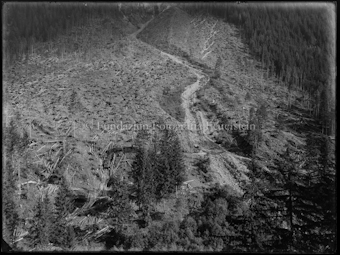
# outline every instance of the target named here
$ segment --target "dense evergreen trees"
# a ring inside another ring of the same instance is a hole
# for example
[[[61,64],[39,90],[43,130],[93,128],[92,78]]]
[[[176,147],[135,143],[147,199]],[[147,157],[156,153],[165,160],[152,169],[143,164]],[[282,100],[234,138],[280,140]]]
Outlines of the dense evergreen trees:
[[[58,35],[68,32],[71,27],[80,25],[83,26],[87,24],[92,17],[109,15],[113,16],[118,14],[119,10],[119,6],[116,4],[99,4],[85,3],[87,4],[79,3],[6,3],[4,7],[5,41],[5,51],[7,60],[10,64],[15,60],[34,52],[34,43],[38,41],[46,42],[52,40]]]
[[[262,141],[262,133],[265,126],[265,123],[267,119],[268,115],[266,107],[264,103],[263,102],[257,110],[256,111],[253,107],[250,109],[249,116],[249,126],[252,127],[248,130],[247,139],[249,143],[252,147],[252,152],[254,152],[258,148]]]
[[[175,192],[176,186],[180,186],[184,180],[184,175],[185,171],[182,153],[182,149],[177,135],[174,130],[168,129],[164,129],[162,133],[160,138],[159,145],[154,148],[156,152],[156,173],[157,171],[155,182],[156,180],[156,198],[160,199],[166,196]]]
[[[14,233],[18,224],[18,215],[15,200],[15,184],[13,172],[14,172],[12,165],[8,164],[7,165],[5,169],[5,173],[3,178],[4,182],[3,190],[7,191],[3,193],[3,214],[5,219],[4,224],[5,229],[4,234],[5,238],[10,244],[14,242],[15,237]]]
[[[137,204],[146,211],[149,206],[155,199],[155,194],[154,177],[155,172],[153,170],[152,165],[151,165],[153,161],[152,156],[155,156],[150,153],[145,149],[143,147],[139,147],[135,157],[135,160],[132,167],[132,171],[131,175],[135,185],[136,193]]]
[[[282,222],[281,226],[277,226],[274,233],[277,237],[274,243],[282,249],[294,251],[315,251],[324,252],[335,248],[331,235],[335,233],[333,228],[328,224],[332,221],[335,225],[335,207],[334,167],[328,167],[326,172],[320,167],[322,160],[320,159],[315,160],[312,156],[306,160],[298,154],[302,152],[290,145],[277,163],[277,170],[272,173],[272,180],[275,180],[265,197],[275,204],[275,211],[281,216],[275,221]],[[326,180],[322,180],[325,173],[330,177]],[[311,161],[306,164],[306,161]],[[328,194],[327,198],[324,196]],[[281,228],[285,225],[287,227]]]
[[[37,202],[34,208],[34,214],[27,238],[29,245],[33,248],[42,249],[46,248],[50,244],[64,248],[68,248],[72,247],[75,237],[73,227],[68,225],[66,218],[72,209],[72,204],[70,194],[64,180],[62,182],[56,196],[54,204],[53,205],[47,193],[38,198]]]
[[[69,248],[72,243],[72,231],[67,225],[66,217],[73,211],[72,194],[71,194],[64,178],[61,178],[60,186],[57,192],[54,205],[55,209],[54,210],[54,218],[53,216],[54,222],[53,228],[51,231],[51,242],[58,246]]]
[[[43,247],[49,244],[51,240],[51,236],[50,235],[54,226],[54,219],[53,215],[50,201],[47,195],[45,196],[39,197],[34,209],[35,214],[29,230],[28,241],[29,239],[29,245],[33,248],[37,246]]]
[[[182,151],[179,140],[174,130],[164,128],[166,129],[160,129],[153,135],[152,142],[149,147],[143,147],[139,142],[138,148],[131,175],[135,185],[137,193],[137,202],[140,206],[144,205],[145,206],[154,201],[156,201],[166,197],[170,194],[175,192],[177,186],[181,185],[184,180],[184,176],[185,170],[182,155]],[[145,130],[139,134],[139,137],[145,136]],[[165,127],[164,123],[156,125]]]
[[[331,145],[330,138],[326,136],[316,137],[310,136],[307,138],[306,153],[306,160],[303,161],[303,165],[305,169],[308,169],[308,179],[307,183],[309,188],[306,192],[306,196],[313,206],[313,215],[299,214],[308,224],[304,226],[303,231],[308,234],[302,236],[302,239],[310,243],[312,248],[321,250],[330,251],[335,247],[336,219],[336,186],[334,150]]]
[[[20,160],[25,157],[27,146],[29,142],[27,133],[24,130],[22,133],[17,125],[17,121],[21,118],[17,113],[11,120],[4,127],[4,142],[3,165],[3,200],[4,230],[4,236],[11,245],[14,241],[15,237],[15,232],[19,224],[19,216],[17,208],[20,197],[20,186],[17,185],[20,183],[20,174],[25,163]]]
[[[109,179],[108,185],[111,189],[107,192],[111,200],[109,204],[107,209],[108,213],[107,217],[112,225],[128,223],[130,221],[132,210],[129,199],[129,194],[128,185],[125,181],[119,180],[119,177],[114,176]]]

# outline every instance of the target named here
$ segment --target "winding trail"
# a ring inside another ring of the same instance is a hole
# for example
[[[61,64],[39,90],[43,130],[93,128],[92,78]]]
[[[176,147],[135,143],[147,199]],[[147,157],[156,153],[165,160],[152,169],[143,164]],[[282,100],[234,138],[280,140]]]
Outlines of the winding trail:
[[[202,71],[197,69],[175,56],[164,52],[161,52],[162,55],[166,56],[176,62],[185,66],[189,68],[189,70],[197,76],[197,81],[192,84],[186,87],[184,91],[181,96],[182,100],[182,106],[185,112],[185,117],[184,124],[186,128],[189,132],[188,133],[191,144],[197,144],[201,140],[200,135],[198,132],[195,117],[193,113],[191,112],[190,108],[196,96],[196,92],[201,88],[206,85],[209,81],[208,76],[204,75]],[[203,81],[204,78],[208,78],[206,82]]]
[[[189,131],[189,138],[192,144],[196,144],[203,140],[208,141],[212,144],[219,149],[215,150],[210,150],[206,148],[200,148],[205,152],[216,154],[222,153],[227,151],[223,147],[217,144],[204,132],[207,128],[208,124],[201,111],[197,111],[195,114],[198,119],[199,123],[199,127],[201,130],[201,136],[196,127],[196,122],[194,114],[190,109],[191,105],[193,104],[196,97],[196,92],[207,84],[208,84],[210,80],[209,76],[205,74],[200,70],[185,62],[181,59],[173,55],[163,52],[160,53],[168,57],[174,61],[187,67],[197,76],[197,81],[190,85],[186,87],[185,91],[181,94],[182,102],[182,106],[185,111],[185,125]],[[206,79],[206,81],[203,80]]]
[[[152,18],[141,26],[141,28],[129,35],[129,39],[136,40],[140,43],[148,46],[152,50],[157,52],[161,55],[170,59],[173,61],[186,67],[194,74],[196,75],[197,79],[194,83],[186,87],[184,91],[181,96],[182,100],[182,106],[185,112],[184,126],[188,132],[187,134],[189,137],[190,145],[196,147],[204,142],[207,142],[212,145],[208,147],[214,147],[214,149],[210,149],[201,147],[200,149],[204,152],[215,154],[219,154],[227,152],[223,147],[217,144],[204,132],[207,126],[207,122],[201,111],[198,111],[194,113],[190,109],[196,97],[196,92],[210,82],[210,78],[203,71],[195,67],[186,61],[182,59],[175,55],[170,54],[156,48],[138,39],[137,40],[137,35],[155,18]],[[198,119],[199,124],[197,127],[196,118]],[[170,119],[174,120],[173,118]]]
[[[156,48],[137,39],[137,35],[155,18],[153,18],[142,25],[140,29],[129,35],[129,38],[133,40],[138,40],[138,42],[148,46],[155,51],[177,63],[187,67],[191,72],[197,76],[197,80],[192,84],[186,87],[184,91],[181,96],[182,100],[182,106],[185,112],[185,116],[184,125],[188,131],[189,139],[191,145],[195,145],[201,142],[202,138],[198,131],[194,114],[191,112],[190,108],[196,96],[196,92],[201,88],[205,86],[209,81],[209,77],[200,70],[194,67],[190,64],[184,60],[174,55],[167,53]],[[209,138],[203,133],[205,138],[212,142],[210,138]]]
[[[137,35],[153,20],[153,18],[147,22],[138,30],[129,36],[131,39],[136,40],[140,43],[148,46],[149,48],[163,56],[169,58],[173,61],[186,67],[194,74],[196,75],[197,79],[194,83],[186,87],[181,96],[182,100],[182,106],[185,112],[184,126],[186,130],[185,133],[188,137],[191,153],[194,154],[207,153],[211,160],[210,166],[215,175],[219,176],[218,182],[222,184],[227,184],[237,192],[237,193],[242,194],[243,192],[238,185],[236,180],[232,176],[229,170],[224,167],[224,156],[230,157],[231,155],[227,150],[213,141],[205,132],[207,125],[207,121],[204,115],[201,111],[192,112],[191,107],[193,104],[196,97],[196,92],[210,82],[210,78],[203,71],[193,66],[185,60],[182,59],[177,56],[164,52],[142,41],[137,39]],[[200,149],[200,152],[194,152],[194,147]],[[244,157],[233,157],[236,160],[240,160]],[[200,125],[197,128],[196,117]]]

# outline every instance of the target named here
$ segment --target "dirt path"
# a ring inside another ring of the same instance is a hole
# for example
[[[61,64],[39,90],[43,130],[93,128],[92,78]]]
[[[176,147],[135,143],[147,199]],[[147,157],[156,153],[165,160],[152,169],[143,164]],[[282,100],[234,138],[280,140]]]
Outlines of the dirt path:
[[[182,100],[182,106],[185,112],[185,117],[184,124],[188,131],[190,142],[192,145],[199,143],[201,140],[200,135],[197,129],[201,127],[196,127],[196,121],[194,116],[190,109],[190,107],[193,103],[197,91],[202,87],[207,84],[208,80],[203,83],[202,81],[206,76],[199,70],[186,63],[181,59],[173,55],[163,52],[160,53],[165,56],[166,56],[176,62],[185,66],[189,68],[189,70],[197,76],[197,81],[190,85],[186,87],[184,91],[181,96]]]
[[[190,105],[191,106],[195,97],[195,94],[201,87],[205,86],[209,82],[209,78],[203,84],[203,79],[207,77],[202,71],[193,67],[193,66],[174,55],[164,52],[149,45],[152,49],[156,51],[162,55],[169,58],[173,61],[189,68],[189,70],[197,76],[197,81],[190,85],[186,87],[185,91],[181,94],[182,102],[182,106],[185,112],[185,117],[184,124],[188,131],[190,143],[192,145],[199,143],[202,139],[197,129],[196,125],[196,121],[194,116],[190,109]],[[140,29],[129,35],[130,39],[137,40],[137,36],[153,19],[152,17],[149,21],[142,25]],[[145,43],[139,40],[139,42],[145,44]]]
[[[242,195],[243,193],[242,189],[239,187],[237,179],[233,176],[232,172],[235,171],[226,166],[225,161],[226,160],[234,162],[238,169],[247,168],[241,163],[240,158],[235,157],[222,147],[214,142],[205,132],[205,128],[208,123],[201,111],[193,112],[190,109],[196,97],[196,92],[203,87],[209,82],[209,78],[200,70],[193,67],[174,55],[162,52],[161,54],[170,58],[174,61],[187,67],[197,76],[197,81],[191,85],[187,86],[185,90],[182,94],[182,106],[185,111],[185,125],[189,128],[188,133],[190,144],[196,146],[198,144],[209,144],[213,145],[214,149],[211,149],[212,146],[205,146],[200,148],[200,152],[207,153],[210,159],[211,174],[215,175],[215,180],[222,185],[227,185],[234,190],[237,194]],[[195,128],[196,122],[194,114],[196,115],[201,129],[199,130]],[[205,186],[206,184],[201,184],[194,179],[197,186]],[[205,81],[204,78],[208,78]]]
[[[240,158],[237,158],[222,147],[214,142],[204,131],[204,125],[207,121],[201,111],[193,112],[191,110],[191,105],[193,104],[196,97],[196,92],[203,87],[210,81],[209,77],[200,70],[194,67],[184,60],[174,55],[162,51],[137,39],[136,36],[154,19],[151,19],[146,23],[137,31],[130,35],[133,40],[137,40],[141,43],[149,46],[152,50],[156,51],[163,56],[169,58],[173,61],[189,68],[190,71],[197,76],[197,81],[186,87],[181,96],[182,100],[182,106],[185,112],[185,117],[184,124],[187,130],[186,133],[189,139],[191,150],[195,147],[201,146],[200,151],[203,153],[208,153],[212,163],[210,165],[212,172],[216,177],[216,181],[223,185],[224,183],[234,189],[237,193],[242,194],[243,192],[238,185],[236,179],[232,176],[230,171],[223,163],[226,157],[232,157],[232,160],[240,164]],[[195,116],[198,118],[199,126],[197,126]],[[215,146],[205,146],[205,144],[210,144]],[[197,186],[206,186],[203,183]],[[212,150],[210,147],[216,147]],[[194,154],[192,150],[190,154]],[[242,164],[238,165],[242,167]]]

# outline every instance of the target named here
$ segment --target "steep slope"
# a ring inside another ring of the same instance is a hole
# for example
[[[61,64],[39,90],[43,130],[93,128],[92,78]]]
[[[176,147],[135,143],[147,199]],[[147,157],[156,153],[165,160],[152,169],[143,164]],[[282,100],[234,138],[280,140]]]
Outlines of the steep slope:
[[[203,63],[212,68],[216,63],[218,54],[217,45],[215,45],[214,38],[218,32],[217,27],[219,21],[207,16],[202,15],[198,15],[194,17],[188,14],[182,10],[176,7],[171,7],[156,17],[139,35],[140,39],[158,48],[170,53],[180,56],[188,56],[196,62]]]
[[[295,107],[287,108],[285,99],[288,94],[286,88],[278,85],[276,80],[268,75],[247,52],[247,48],[242,42],[235,27],[213,17],[201,14],[191,15],[176,7],[170,7],[146,22],[148,16],[122,10],[119,19],[93,19],[87,28],[75,27],[70,34],[58,40],[73,40],[78,50],[58,52],[53,44],[41,44],[26,63],[20,62],[13,72],[6,78],[6,96],[5,115],[11,118],[15,111],[20,111],[22,128],[28,130],[30,137],[29,151],[34,155],[32,165],[36,166],[36,172],[19,176],[18,187],[32,185],[28,190],[22,189],[27,197],[21,201],[21,219],[32,217],[32,201],[45,190],[52,195],[58,190],[58,174],[66,177],[70,189],[77,198],[76,210],[66,219],[77,226],[97,220],[87,213],[96,209],[94,205],[106,199],[100,196],[107,191],[110,174],[117,173],[127,179],[136,150],[133,146],[139,129],[145,125],[149,127],[160,119],[173,127],[180,127],[177,131],[184,153],[188,181],[184,184],[192,189],[179,191],[179,196],[184,195],[187,202],[197,195],[197,201],[202,201],[203,191],[212,191],[216,184],[227,186],[229,194],[241,197],[247,194],[251,177],[255,170],[269,175],[277,169],[277,163],[288,147],[296,152],[304,151],[308,140],[306,133],[319,127],[302,107],[303,96],[298,92],[292,93]],[[166,219],[183,219],[189,206],[182,207],[183,213],[173,209],[178,197],[176,185],[176,193],[154,205],[158,213],[164,211]],[[99,218],[98,229],[90,234],[99,235],[111,229],[104,218]],[[254,122],[261,127],[254,131],[248,127],[260,113],[264,123]],[[54,172],[57,162],[65,162],[60,172]],[[262,134],[256,144],[250,139],[257,134]],[[239,202],[247,208],[251,199]],[[260,180],[262,186],[268,185],[267,180]],[[134,184],[128,181],[128,188]],[[133,203],[135,213],[138,207]],[[244,123],[248,128],[240,128]],[[136,220],[142,217],[133,216]]]
[[[176,7],[172,7],[162,13],[149,23],[143,31],[137,36],[142,40],[152,45],[174,55],[164,54],[168,56],[173,60],[191,68],[197,76],[200,81],[187,88],[182,95],[183,104],[186,114],[185,124],[189,129],[188,136],[192,149],[193,145],[201,151],[204,155],[213,153],[210,160],[217,163],[211,164],[211,173],[214,177],[212,182],[217,182],[221,184],[226,184],[233,188],[237,192],[242,193],[239,187],[238,181],[248,180],[242,171],[235,179],[235,175],[230,175],[232,171],[229,166],[225,165],[225,158],[233,158],[238,168],[247,170],[246,164],[233,156],[223,148],[213,142],[214,141],[206,135],[205,119],[200,111],[192,111],[192,107],[196,99],[196,93],[199,89],[203,89],[206,85],[210,83],[209,77],[205,74],[195,65],[189,64],[187,60],[180,59],[176,56],[183,56],[182,52],[187,52],[187,56],[192,59],[203,62],[208,65],[215,66],[216,58],[207,56],[212,54],[215,42],[214,39],[217,33],[214,29],[218,22],[212,18],[202,18],[201,16],[194,18]],[[162,30],[162,26],[158,22],[163,22],[167,23],[167,29]],[[197,181],[197,177],[189,171],[190,178]],[[200,160],[201,157],[199,153],[196,160]],[[204,184],[200,184],[196,183],[196,187]],[[196,152],[191,149],[187,152]]]
[[[232,186],[241,193],[239,187],[246,183],[248,179],[246,175],[250,161],[250,145],[248,141],[249,130],[240,127],[244,125],[249,129],[251,108],[256,109],[266,107],[267,117],[262,128],[263,142],[258,151],[259,157],[267,160],[260,166],[266,171],[273,166],[275,161],[289,143],[301,146],[305,144],[305,136],[294,131],[281,123],[287,123],[297,117],[284,107],[286,103],[287,91],[284,86],[277,86],[278,82],[275,78],[269,77],[258,62],[247,53],[247,48],[243,43],[235,26],[223,22],[211,16],[199,14],[191,16],[177,7],[172,7],[154,18],[138,36],[141,40],[181,59],[187,59],[196,70],[205,73],[207,79],[200,87],[196,96],[196,90],[192,94],[191,103],[185,103],[188,118],[187,121],[203,127],[194,134],[198,137],[190,139],[196,140],[200,150],[208,154],[215,163],[211,165],[215,181]],[[292,94],[298,101],[302,96],[298,91]],[[227,130],[221,130],[221,125],[227,126]],[[219,56],[221,62],[216,65]],[[281,131],[277,130],[279,124]]]
[[[55,174],[53,166],[65,156],[66,167],[62,170],[74,192],[82,192],[87,195],[95,193],[108,180],[101,177],[100,168],[108,166],[105,162],[105,152],[112,147],[131,147],[138,132],[144,124],[150,129],[152,124],[160,118],[178,124],[177,120],[172,117],[160,106],[159,101],[165,88],[183,90],[196,76],[189,73],[187,68],[166,58],[161,58],[158,51],[151,50],[149,45],[144,45],[128,35],[139,30],[126,19],[93,19],[88,27],[74,27],[69,34],[59,38],[55,43],[40,43],[26,62],[19,62],[13,69],[7,72],[4,80],[6,117],[11,120],[15,112],[20,112],[21,117],[19,126],[27,131],[31,142],[29,148],[33,161],[29,163],[38,169],[39,174],[32,173],[20,177],[19,183],[33,183],[30,191],[42,192],[37,187],[44,184]],[[134,153],[117,153],[117,158],[113,159],[112,171],[119,169],[123,174],[127,174]],[[63,39],[72,45],[77,43],[79,48],[75,51],[65,50],[61,55],[56,48]],[[26,214],[35,203],[31,199],[21,200]],[[50,182],[47,187],[55,191],[59,187]]]
[[[303,138],[296,136],[290,137],[285,133],[276,134],[273,130],[278,115],[289,116],[281,109],[276,107],[284,102],[278,98],[286,93],[282,87],[273,88],[274,80],[263,79],[264,73],[256,67],[257,63],[244,51],[245,47],[237,36],[237,30],[232,26],[212,17],[201,15],[191,16],[177,7],[172,7],[165,10],[138,29],[128,21],[131,16],[122,12],[122,18],[117,20],[105,20],[106,25],[102,29],[103,21],[95,19],[89,29],[74,28],[70,33],[79,35],[76,40],[83,48],[73,56],[65,54],[60,57],[53,49],[42,55],[38,48],[27,64],[21,63],[22,69],[16,69],[9,78],[14,86],[8,86],[8,97],[15,109],[20,110],[34,142],[31,149],[38,150],[44,147],[43,151],[47,154],[54,144],[62,143],[60,137],[69,136],[66,140],[74,153],[75,167],[79,169],[89,166],[94,169],[100,165],[100,160],[86,153],[89,143],[95,142],[97,148],[106,148],[112,145],[119,146],[130,146],[133,142],[137,131],[129,129],[127,124],[148,125],[160,117],[173,125],[184,124],[188,127],[198,126],[197,130],[184,130],[179,132],[185,152],[189,153],[187,158],[189,178],[195,178],[197,186],[205,186],[193,172],[190,159],[193,154],[197,161],[208,155],[212,162],[211,167],[214,182],[230,185],[241,193],[240,185],[249,179],[245,175],[250,160],[249,155],[240,149],[247,133],[231,132],[215,128],[211,125],[248,123],[250,107],[257,107],[264,102],[270,107],[268,120],[265,125],[264,134],[263,157],[275,158],[290,140],[303,145]],[[176,119],[159,103],[160,97],[166,88],[182,92],[182,106],[185,116],[184,121]],[[219,68],[220,78],[211,78],[205,73],[207,69],[188,62],[183,56],[216,69],[217,55],[222,59]],[[110,129],[119,126],[124,128],[119,132]],[[36,74],[40,71],[47,74],[41,77]],[[146,17],[139,17],[134,18],[143,22]],[[134,36],[147,43],[142,45]],[[276,139],[272,136],[280,135],[282,139]],[[113,32],[108,24],[115,26]],[[250,99],[246,99],[247,94],[251,95]],[[85,43],[92,46],[84,47]]]

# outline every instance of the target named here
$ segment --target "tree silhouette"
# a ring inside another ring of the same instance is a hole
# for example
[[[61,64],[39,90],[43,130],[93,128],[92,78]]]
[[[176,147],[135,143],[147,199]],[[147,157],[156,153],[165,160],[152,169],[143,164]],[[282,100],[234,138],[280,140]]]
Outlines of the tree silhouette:
[[[66,216],[71,213],[74,207],[72,200],[72,195],[69,190],[68,186],[67,186],[65,178],[62,177],[61,180],[60,186],[57,192],[54,205],[55,209],[54,214],[54,222],[55,220],[54,228],[51,233],[51,242],[58,246],[65,247],[69,248],[72,243],[70,230],[67,226]]]

